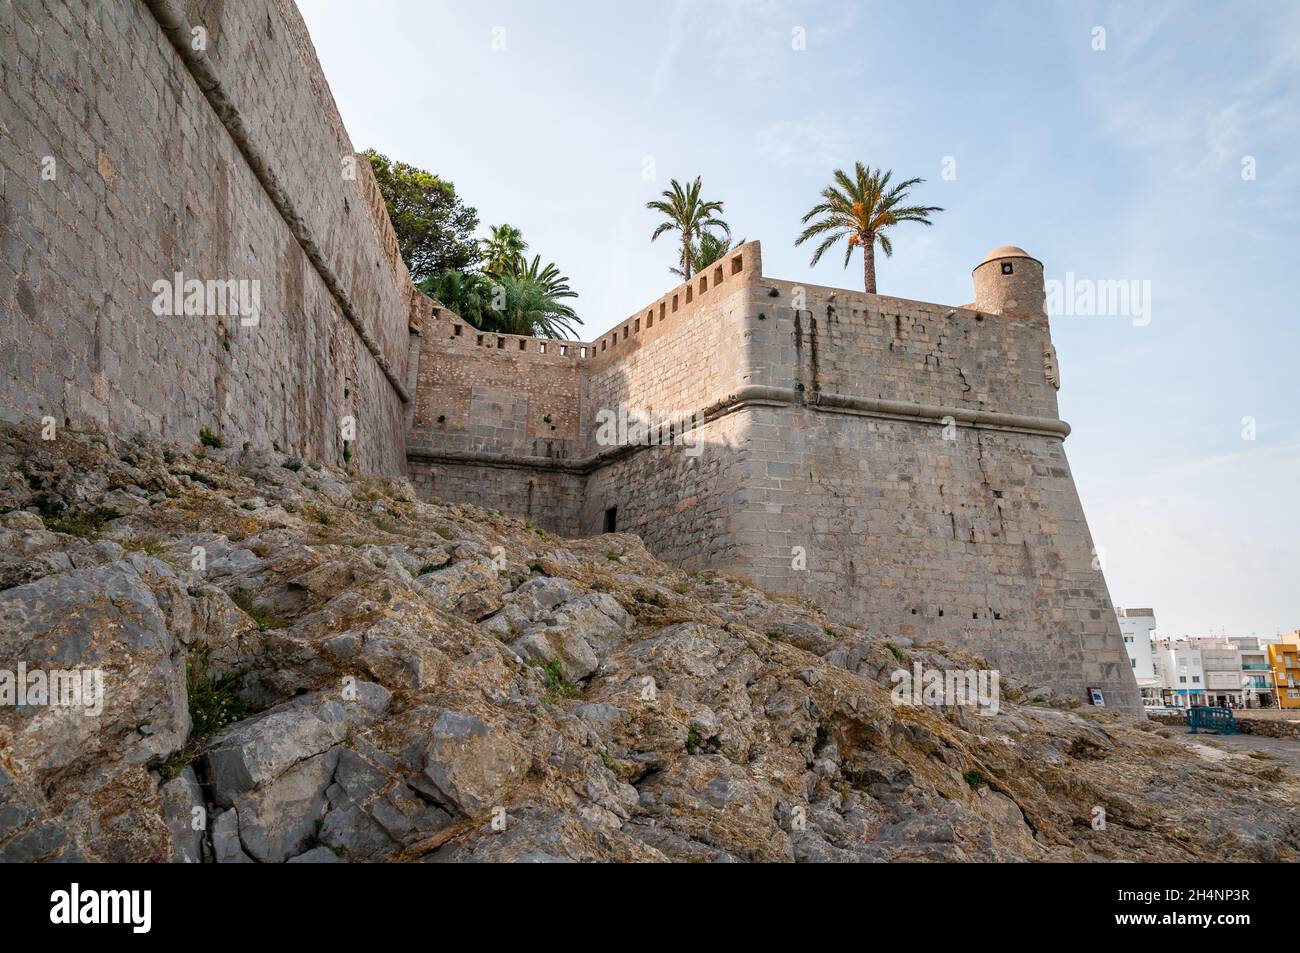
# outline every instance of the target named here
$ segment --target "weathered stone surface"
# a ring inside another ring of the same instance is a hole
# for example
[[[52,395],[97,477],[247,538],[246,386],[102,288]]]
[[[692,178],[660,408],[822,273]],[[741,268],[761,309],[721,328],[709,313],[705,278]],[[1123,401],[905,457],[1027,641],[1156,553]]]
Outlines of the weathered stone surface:
[[[346,739],[359,726],[368,724],[381,716],[389,701],[390,693],[380,685],[359,681],[355,686],[355,698],[346,698],[342,691],[331,693],[323,692],[301,697],[236,726],[213,742],[205,756],[208,774],[216,802],[224,807],[233,805],[238,795],[273,780],[300,761],[318,754]]]
[[[178,776],[162,785],[163,813],[171,838],[172,848],[171,861],[181,863],[197,863],[202,861],[203,832],[206,827],[207,811],[197,779],[192,768],[187,765]]]
[[[214,819],[212,829],[212,841],[215,863],[249,863],[253,862],[244,850],[239,840],[239,822],[237,810],[231,809],[220,813]]]
[[[430,727],[431,740],[425,752],[424,773],[450,806],[466,816],[478,816],[500,804],[510,788],[521,780],[528,761],[506,735],[472,716],[453,711],[444,711]]]
[[[48,445],[0,426],[0,469],[29,456],[86,511],[128,478],[161,495],[148,514],[119,516],[100,527],[101,538],[40,540],[28,556],[38,560],[54,544],[84,560],[0,592],[10,626],[0,637],[29,658],[93,658],[141,679],[104,707],[113,731],[89,734],[41,709],[0,708],[0,858],[7,860],[212,860],[226,862],[433,861],[585,862],[598,860],[744,862],[1294,859],[1300,844],[1292,819],[1300,786],[1290,765],[1155,733],[1156,725],[1036,694],[1034,681],[1006,675],[999,713],[987,718],[966,707],[896,707],[889,697],[894,668],[984,669],[987,661],[958,646],[897,638],[831,619],[813,604],[773,600],[743,581],[667,568],[626,534],[560,542],[520,520],[463,504],[427,504],[326,469],[309,479],[259,481],[279,464],[242,470],[142,440],[122,452],[75,434]],[[249,712],[205,738],[184,737],[183,702],[185,662],[200,656]],[[494,558],[495,578],[466,572],[453,600],[436,605],[408,563],[441,546],[453,565]],[[500,603],[505,633],[541,637],[544,657],[560,660],[561,681],[525,661],[488,625],[461,612],[477,596]],[[190,568],[190,541],[233,538],[248,554],[246,574]],[[35,535],[37,489],[10,488],[19,511],[0,526]],[[578,636],[592,653],[576,668],[551,641]],[[198,796],[212,823],[205,843],[185,824]],[[351,502],[337,503],[307,486],[315,479],[348,487]],[[1099,804],[1112,822],[1102,833],[1088,823]],[[177,463],[211,481],[174,479]],[[245,510],[242,500],[273,498],[277,505]],[[157,547],[182,568],[142,553]]]
[[[327,801],[325,792],[333,775],[339,754],[338,749],[332,749],[293,765],[271,781],[239,796],[235,802],[239,820],[239,838],[246,851],[258,862],[281,862],[301,851],[312,837],[324,814]]]

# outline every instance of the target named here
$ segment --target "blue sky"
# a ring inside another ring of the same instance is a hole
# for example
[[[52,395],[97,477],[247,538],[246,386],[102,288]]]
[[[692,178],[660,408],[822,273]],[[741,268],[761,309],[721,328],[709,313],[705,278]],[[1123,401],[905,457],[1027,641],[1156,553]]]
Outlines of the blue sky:
[[[829,253],[815,270],[792,239],[833,168],[860,160],[926,179],[915,197],[945,208],[933,227],[899,226],[893,259],[877,260],[881,293],[952,304],[971,301],[970,268],[993,246],[1018,243],[1043,260],[1048,278],[1150,281],[1150,323],[1123,316],[1054,316],[1051,326],[1062,370],[1061,413],[1075,429],[1066,446],[1116,605],[1154,606],[1162,634],[1273,634],[1300,627],[1300,374],[1300,7],[1292,3],[962,3],[608,2],[298,2],[356,148],[372,147],[447,177],[487,224],[509,222],[572,279],[587,340],[623,319],[671,286],[672,241],[648,242],[656,220],[643,206],[673,179],[703,176],[707,197],[722,199],[735,236],[762,240],[765,272],[785,279],[860,288],[861,266]],[[1254,440],[1243,439],[1243,418],[1254,418]],[[955,179],[941,176],[946,156],[955,164]],[[656,179],[644,178],[645,158],[652,157]]]

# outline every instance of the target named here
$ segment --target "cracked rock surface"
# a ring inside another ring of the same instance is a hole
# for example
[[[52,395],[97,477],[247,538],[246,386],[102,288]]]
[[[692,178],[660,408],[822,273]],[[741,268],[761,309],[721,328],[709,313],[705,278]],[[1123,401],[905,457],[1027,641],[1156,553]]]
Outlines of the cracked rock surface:
[[[155,440],[62,432],[54,442],[9,424],[0,430],[0,670],[100,670],[105,685],[99,714],[43,704],[0,705],[0,860],[221,862],[458,861],[858,861],[1279,860],[1300,856],[1300,781],[1277,761],[1230,753],[1208,760],[1151,722],[1066,703],[1003,672],[1000,712],[988,718],[967,707],[905,707],[892,704],[890,674],[897,668],[982,669],[983,660],[961,649],[830,623],[816,606],[773,598],[734,579],[679,571],[652,558],[632,534],[561,540],[514,518],[468,505],[419,502],[407,481],[365,479],[268,451],[168,446]],[[1092,828],[1096,807],[1105,810],[1105,830]]]

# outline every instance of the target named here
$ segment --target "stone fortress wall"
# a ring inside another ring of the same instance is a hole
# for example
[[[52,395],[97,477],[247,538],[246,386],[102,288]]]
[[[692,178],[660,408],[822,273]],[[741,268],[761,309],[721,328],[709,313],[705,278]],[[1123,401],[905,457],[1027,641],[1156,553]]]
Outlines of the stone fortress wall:
[[[814,599],[836,613],[917,641],[941,639],[973,646],[996,666],[1026,674],[1078,697],[1097,687],[1112,707],[1139,709],[1138,695],[1062,446],[1070,428],[1058,418],[1056,360],[1043,307],[1042,265],[1019,248],[995,250],[974,272],[975,302],[956,307],[775,280],[762,274],[760,245],[751,241],[589,344],[480,335],[445,311],[439,318],[452,323],[422,340],[419,395],[408,454],[412,477],[426,494],[502,506],[562,534],[598,534],[609,524],[639,534],[654,553],[690,568],[713,568],[749,578],[766,589]],[[620,407],[699,412],[698,456],[681,446],[601,445],[597,415]]]
[[[413,289],[367,163],[355,156],[301,19],[290,0],[102,0],[81,14],[57,0],[15,0],[0,19],[0,418],[120,431],[146,429],[188,443],[205,427],[226,439],[375,473],[408,473],[422,493],[516,512],[560,534],[636,531],[662,559],[746,576],[769,590],[804,596],[905,639],[944,638],[973,645],[999,664],[1078,695],[1100,687],[1112,706],[1138,708],[1137,693],[1062,447],[1068,427],[1057,418],[1055,359],[1042,306],[1042,266],[1018,249],[1001,249],[975,270],[976,302],[960,308],[786,282],[763,276],[760,244],[751,241],[590,343],[483,334]],[[245,327],[238,314],[155,314],[153,282],[181,273],[187,279],[258,282],[259,322]],[[647,446],[602,440],[601,413],[689,413],[698,424],[692,446]],[[355,437],[344,445],[345,419],[355,419]]]
[[[34,423],[51,416],[60,426],[144,429],[189,442],[205,427],[236,447],[244,441],[315,459],[343,462],[342,419],[356,420],[352,457],[368,471],[402,474],[405,393],[412,287],[367,162],[355,156],[299,14],[291,0],[228,3],[217,0],[99,0],[87,6],[51,0],[14,0],[0,16],[0,257],[0,418]],[[258,324],[244,325],[239,314],[156,315],[153,282],[179,274],[200,281],[244,281],[257,290]]]

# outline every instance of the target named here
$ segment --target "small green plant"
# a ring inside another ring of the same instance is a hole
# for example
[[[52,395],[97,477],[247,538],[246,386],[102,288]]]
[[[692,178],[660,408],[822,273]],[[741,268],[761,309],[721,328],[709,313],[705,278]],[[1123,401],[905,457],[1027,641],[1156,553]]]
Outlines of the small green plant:
[[[205,446],[210,448],[219,449],[224,447],[224,440],[218,435],[206,428],[202,428],[199,433],[200,442]]]
[[[242,444],[242,449],[245,451],[249,450],[252,446],[251,441],[246,440]]]
[[[693,755],[698,753],[702,745],[702,740],[700,730],[698,725],[692,723],[688,725],[688,732],[686,742],[686,749],[687,753]]]
[[[608,770],[617,775],[619,770],[618,763],[609,755],[607,751],[601,750],[600,755],[603,764]]]
[[[301,470],[303,465],[301,461],[296,459],[288,460],[281,464],[283,468],[295,473]]]
[[[426,562],[421,565],[415,575],[420,576],[446,568],[451,563],[447,562],[442,563]]]
[[[561,666],[559,658],[543,663],[534,659],[530,664],[542,671],[545,677],[546,691],[545,700],[553,704],[562,699],[574,698],[579,696],[579,690],[565,679]]]
[[[344,441],[342,455],[345,465],[349,463],[352,457],[351,441]]]
[[[331,515],[322,511],[317,511],[314,515],[315,521],[323,525],[332,525],[333,519]]]
[[[987,777],[981,771],[974,769],[964,773],[963,778],[971,789],[973,791],[978,790],[979,787],[988,785]]]
[[[264,630],[285,627],[286,623],[255,602],[249,593],[242,590],[235,590],[230,593],[231,600],[257,624],[259,630]]]
[[[230,343],[229,338],[223,338],[222,343],[223,348],[226,352],[230,352]]]
[[[44,494],[36,498],[35,503],[42,518],[47,518],[55,517],[64,512],[66,505],[61,499]]]
[[[120,514],[114,509],[106,507],[98,507],[86,513],[72,515],[67,513],[61,501],[56,501],[59,507],[50,506],[58,515],[43,515],[43,521],[47,529],[53,532],[76,536],[88,539],[97,538],[105,522],[118,518]]]
[[[218,676],[209,674],[209,652],[202,651],[193,653],[188,657],[186,667],[186,683],[188,704],[192,725],[190,736],[182,747],[168,756],[159,768],[164,780],[174,779],[196,758],[202,745],[230,724],[248,716],[248,705],[238,693],[238,684],[243,673],[233,669]]]
[[[169,464],[169,465],[175,462],[175,456],[174,452],[168,449],[169,450],[164,450],[162,455],[165,463]]]
[[[644,590],[638,590],[635,594],[636,600],[641,603],[658,607],[664,607],[665,603],[661,593]]]
[[[247,716],[248,712],[247,705],[237,692],[242,672],[233,669],[218,676],[211,675],[209,671],[210,658],[207,651],[192,653],[187,662],[187,690],[193,733],[202,739],[209,738],[230,724]]]
[[[622,555],[612,550],[606,550],[604,554],[608,560],[618,562]]]
[[[674,592],[678,594],[685,594],[688,590],[688,586],[684,583],[677,583],[672,586]]]
[[[164,553],[163,547],[154,541],[144,537],[135,536],[128,539],[122,545],[128,550],[141,552],[147,555],[158,558],[163,557]]]
[[[891,642],[887,642],[886,647],[898,662],[906,662],[906,657],[905,655],[898,646]]]
[[[247,511],[254,511],[256,508],[254,504],[250,502],[246,501],[241,504],[241,508]]]
[[[450,527],[443,525],[434,526],[434,531],[437,535],[446,540],[453,540],[456,536],[455,532]]]

